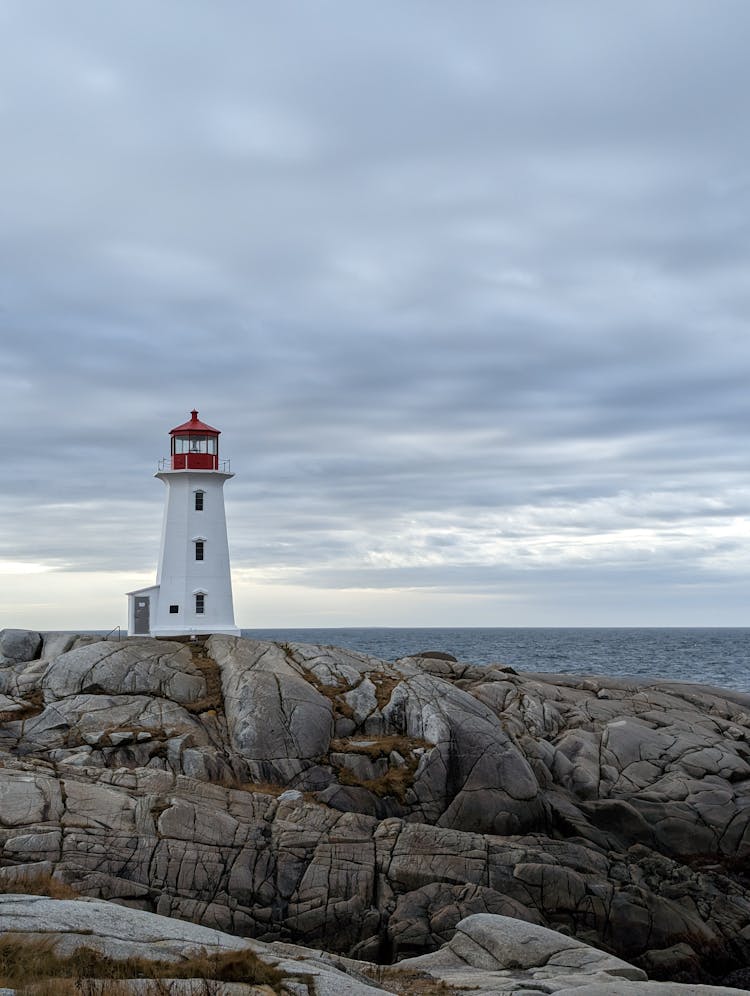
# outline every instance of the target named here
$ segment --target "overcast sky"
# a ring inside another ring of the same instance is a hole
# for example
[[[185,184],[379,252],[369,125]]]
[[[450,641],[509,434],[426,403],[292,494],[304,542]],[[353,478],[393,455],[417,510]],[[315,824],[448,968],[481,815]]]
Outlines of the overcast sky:
[[[0,472],[5,513],[0,520],[0,626],[103,628],[126,622],[125,591],[154,581],[164,488],[152,477],[170,432],[195,406],[221,437],[236,476],[225,488],[238,624],[247,627],[371,625],[746,625],[750,589],[750,392],[750,134],[748,122],[750,6],[745,0],[590,0],[308,2],[0,0]]]

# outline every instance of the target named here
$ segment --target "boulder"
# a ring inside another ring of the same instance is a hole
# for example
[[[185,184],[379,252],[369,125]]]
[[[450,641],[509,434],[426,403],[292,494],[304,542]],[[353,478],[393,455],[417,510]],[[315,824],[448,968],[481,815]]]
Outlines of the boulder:
[[[42,644],[41,634],[37,632],[19,629],[5,629],[0,632],[0,657],[11,662],[26,662],[34,660],[39,657]]]
[[[188,647],[177,643],[155,640],[135,640],[124,642],[98,642],[62,653],[49,664],[42,682],[46,701],[50,702],[87,693],[111,695],[143,695],[154,696],[182,704],[191,704],[205,697],[207,692],[206,678],[195,664]]]
[[[42,660],[49,661],[66,652],[80,646],[84,646],[102,641],[102,637],[94,634],[77,634],[69,632],[49,631],[41,634],[43,639],[41,654]]]
[[[450,992],[470,991],[481,994],[515,993],[520,994],[543,992],[569,995],[587,993],[591,996],[647,996],[672,993],[676,996],[692,996],[699,993],[727,996],[738,991],[714,986],[671,985],[666,987],[648,981],[645,972],[618,958],[545,927],[522,922],[505,916],[478,914],[459,921],[452,938],[440,951],[399,962],[398,969],[402,974],[411,971],[425,972]]]
[[[279,645],[214,635],[209,642],[210,651],[221,668],[222,684],[227,723],[232,746],[242,757],[253,760],[268,760],[292,758],[307,759],[319,757],[327,751],[333,734],[332,704],[289,662]]]
[[[106,747],[117,746],[123,742],[117,735],[127,733],[127,742],[135,742],[141,733],[162,741],[177,737],[190,736],[190,746],[209,744],[209,737],[203,726],[179,705],[169,700],[143,695],[80,694],[68,697],[49,705],[38,715],[26,721],[23,725],[19,748],[22,753],[45,751],[66,747],[77,747],[84,743],[94,746]]]

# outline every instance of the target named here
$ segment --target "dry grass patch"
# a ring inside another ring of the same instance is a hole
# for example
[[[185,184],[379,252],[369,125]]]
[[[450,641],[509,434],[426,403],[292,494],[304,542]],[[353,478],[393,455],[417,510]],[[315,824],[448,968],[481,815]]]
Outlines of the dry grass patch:
[[[221,671],[215,660],[207,652],[204,639],[185,643],[190,650],[195,667],[200,671],[206,682],[206,695],[202,698],[184,706],[189,713],[197,714],[211,710],[223,713],[224,709],[223,693],[221,682]]]
[[[442,980],[438,980],[426,973],[410,970],[400,970],[396,967],[388,966],[373,966],[359,970],[389,991],[399,996],[444,996],[461,991],[462,987],[450,986]]]
[[[354,718],[354,712],[350,705],[343,699],[343,695],[351,689],[344,679],[339,679],[335,685],[324,684],[314,673],[305,670],[302,675],[306,681],[315,687],[317,691],[331,702],[333,708],[334,716],[350,719]]]
[[[0,894],[18,894],[44,896],[55,899],[80,899],[80,894],[71,886],[47,872],[40,872],[22,873],[15,877],[0,881]]]
[[[378,709],[382,710],[389,702],[394,689],[402,680],[400,676],[391,675],[384,672],[369,672],[368,677],[375,687],[375,692]]]
[[[413,786],[414,778],[419,762],[419,755],[415,753],[416,748],[429,749],[432,745],[425,740],[397,735],[390,736],[353,738],[335,740],[331,742],[331,752],[367,756],[371,761],[389,757],[394,750],[404,758],[404,764],[391,764],[386,772],[376,778],[366,779],[359,778],[352,769],[345,765],[336,765],[338,781],[342,785],[361,787],[380,797],[393,797],[403,804],[406,800],[406,792]]]
[[[361,754],[373,759],[389,756],[394,751],[406,757],[418,748],[428,749],[433,746],[425,740],[401,735],[375,736],[365,736],[343,739],[338,739],[331,741],[330,748],[331,752]]]
[[[110,980],[61,978],[59,979],[47,979],[22,986],[15,991],[19,996],[132,996],[132,990],[126,983]],[[167,982],[163,984],[157,981],[153,988],[149,985],[146,996],[172,996]]]
[[[25,704],[23,709],[17,710],[11,710],[0,712],[0,723],[15,721],[26,720],[41,714],[44,708],[44,700],[42,690],[37,688],[32,690],[25,695],[17,697],[17,701],[21,701]]]
[[[377,778],[361,780],[350,768],[342,767],[337,770],[338,779],[340,784],[364,788],[376,795],[383,798],[391,796],[403,804],[406,800],[406,791],[413,786],[417,764],[416,759],[398,768],[389,768],[387,772]]]
[[[226,786],[232,789],[239,791],[269,795],[277,797],[289,787],[269,782],[238,782],[234,784]]]
[[[206,695],[200,699],[182,706],[191,714],[197,714],[212,710],[223,713],[224,707],[220,668],[214,659],[207,652],[206,645],[209,635],[161,637],[160,639],[181,644],[189,648],[195,668],[200,671],[206,682]]]
[[[217,779],[213,783],[213,784],[232,791],[263,794],[266,795],[278,796],[289,787],[268,781],[254,781],[244,780],[230,771],[226,771]]]
[[[103,991],[114,992],[110,987],[125,979],[148,979],[153,980],[175,978],[228,982],[241,982],[268,987],[276,994],[284,977],[278,969],[262,961],[249,949],[208,954],[204,951],[195,951],[180,963],[139,958],[113,959],[91,948],[82,947],[70,955],[57,955],[52,939],[32,939],[20,935],[6,934],[0,938],[0,985],[30,993],[39,994],[38,984],[55,980],[75,985],[74,992],[81,993],[83,981],[105,980],[107,984]]]

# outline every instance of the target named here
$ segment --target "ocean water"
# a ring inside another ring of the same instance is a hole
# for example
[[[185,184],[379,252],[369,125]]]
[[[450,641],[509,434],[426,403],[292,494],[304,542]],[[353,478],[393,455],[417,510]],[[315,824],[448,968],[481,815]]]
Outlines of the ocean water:
[[[241,632],[249,638],[339,646],[364,652],[384,660],[392,660],[424,650],[438,650],[450,653],[461,661],[482,665],[499,662],[513,666],[518,671],[611,675],[695,682],[750,692],[750,628],[357,628],[334,629],[249,629]]]

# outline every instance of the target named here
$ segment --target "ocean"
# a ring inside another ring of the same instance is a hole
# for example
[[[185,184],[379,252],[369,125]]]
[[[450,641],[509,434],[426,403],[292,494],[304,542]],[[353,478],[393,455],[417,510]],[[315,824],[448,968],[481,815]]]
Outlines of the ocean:
[[[482,665],[498,662],[526,671],[623,676],[693,682],[750,692],[750,628],[339,628],[335,629],[242,629],[243,637],[338,646],[364,652],[384,660],[392,660],[424,650],[447,651],[461,661]]]

